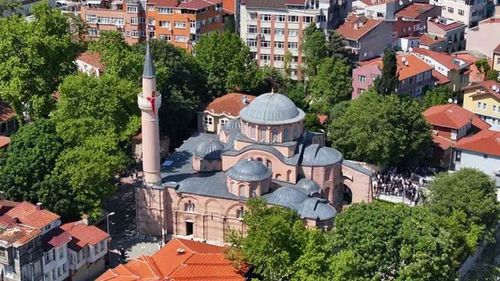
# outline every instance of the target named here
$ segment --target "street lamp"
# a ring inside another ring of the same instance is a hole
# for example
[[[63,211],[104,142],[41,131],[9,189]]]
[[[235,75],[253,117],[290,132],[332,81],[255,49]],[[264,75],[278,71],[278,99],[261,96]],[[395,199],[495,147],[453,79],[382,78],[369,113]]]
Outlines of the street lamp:
[[[111,212],[106,215],[107,231],[108,236],[110,236],[110,234],[109,217],[114,215],[115,213],[116,212]],[[107,241],[107,262],[109,266],[110,262],[110,238],[108,238]]]

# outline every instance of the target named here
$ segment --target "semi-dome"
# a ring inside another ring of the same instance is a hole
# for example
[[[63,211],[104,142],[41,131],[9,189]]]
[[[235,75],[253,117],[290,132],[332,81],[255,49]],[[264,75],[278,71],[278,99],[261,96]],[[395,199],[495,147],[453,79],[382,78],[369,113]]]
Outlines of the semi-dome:
[[[314,198],[309,198],[305,200],[302,204],[302,208],[301,208],[299,213],[302,218],[312,219],[327,220],[334,218],[338,212],[333,207],[329,205],[327,200],[313,197]]]
[[[319,194],[321,193],[321,189],[319,185],[315,182],[312,180],[304,178],[304,179],[299,180],[296,185],[296,187],[306,194],[306,195],[311,196],[315,194]]]
[[[239,130],[240,128],[240,124],[239,119],[230,119],[224,126],[224,130],[229,131]]]
[[[296,209],[298,205],[302,203],[307,197],[304,193],[296,188],[285,186],[286,187],[281,187],[276,190],[269,195],[266,200],[268,203],[276,205],[284,206],[284,207]]]
[[[220,141],[216,140],[208,140],[197,145],[193,153],[195,156],[201,158],[209,160],[216,160],[221,159],[221,154],[224,147],[222,143]]]
[[[242,159],[227,171],[227,176],[235,180],[242,181],[260,181],[265,179],[270,178],[272,172],[263,164],[259,161],[250,159]]]
[[[296,123],[304,118],[305,114],[301,109],[297,108],[295,104],[287,97],[278,93],[268,93],[259,96],[248,106],[244,108],[240,111],[240,118],[245,121],[251,123],[265,125],[275,125]]]
[[[341,162],[343,158],[342,154],[338,151],[332,148],[327,147],[323,147],[317,144],[312,144],[305,148],[304,150],[302,164],[306,166],[322,166],[335,164]]]

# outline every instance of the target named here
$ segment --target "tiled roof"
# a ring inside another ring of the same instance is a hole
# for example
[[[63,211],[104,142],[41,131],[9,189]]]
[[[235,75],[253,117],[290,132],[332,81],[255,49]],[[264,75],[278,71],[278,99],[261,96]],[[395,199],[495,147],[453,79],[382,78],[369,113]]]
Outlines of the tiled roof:
[[[363,3],[369,6],[375,5],[379,5],[388,3],[392,3],[396,1],[394,0],[361,0]]]
[[[70,234],[60,228],[55,228],[50,231],[44,234],[42,238],[43,246],[45,251],[52,249],[54,247],[58,247],[62,246],[70,241],[72,238]]]
[[[482,130],[476,134],[469,137],[464,138],[457,142],[455,147],[460,149],[472,151],[496,156],[500,156],[500,132],[497,132],[489,130]]]
[[[11,142],[10,137],[4,136],[0,136],[0,148],[2,148],[7,147],[10,143]]]
[[[467,90],[478,89],[482,91],[473,95],[474,96],[476,96],[486,94],[490,95],[500,101],[500,93],[493,90],[493,86],[500,90],[500,82],[496,82],[492,80],[488,80],[478,84],[469,86],[464,88],[464,90]]]
[[[419,58],[412,54],[396,54],[397,63],[398,69],[398,77],[399,81],[401,81],[408,78],[433,69],[432,67],[424,62]],[[362,64],[363,66],[374,65],[378,65],[379,69],[383,68],[383,62],[381,57],[376,59],[372,60],[368,63]],[[405,65],[405,61],[406,61],[408,65]]]
[[[171,7],[173,8],[178,6],[178,1],[176,0],[149,0],[147,4],[149,5],[151,4],[162,7]]]
[[[234,280],[246,280],[243,276],[244,272],[237,272],[233,267],[230,261],[225,258],[224,253],[224,248],[193,241],[174,238],[161,249],[150,257],[144,256],[109,270],[96,279],[98,281],[147,280],[207,280],[227,281]]]
[[[446,53],[437,52],[421,48],[413,48],[412,52],[426,56],[431,58],[443,65],[447,68],[450,69],[456,70],[463,67],[469,66],[471,63],[467,61],[461,60],[464,63],[461,65],[454,63],[460,60],[460,59],[454,56],[446,54]]]
[[[178,7],[180,8],[192,10],[197,10],[210,7],[216,5],[214,4],[219,4],[223,2],[220,0],[215,0],[211,1],[207,0],[189,0],[187,1],[183,1],[179,3]]]
[[[288,5],[303,6],[305,5],[305,1],[301,0],[275,0],[271,1],[267,0],[242,0],[240,5],[244,5],[249,8],[263,8],[278,9],[282,9],[287,8]]]
[[[435,6],[430,4],[424,3],[413,3],[409,5],[400,10],[396,13],[396,16],[405,17],[415,19],[428,11],[429,11],[435,7]]]
[[[439,105],[431,107],[424,111],[423,115],[427,122],[433,126],[437,126],[449,128],[454,129],[459,129],[463,127],[468,123],[472,121],[475,114],[455,104],[451,103],[452,104]]]
[[[11,245],[15,247],[21,246],[25,244],[33,239],[39,235],[41,231],[37,229],[25,225],[21,225],[14,222],[8,222],[4,219],[0,220],[0,243],[9,245],[7,247]],[[4,218],[6,216],[1,216]]]
[[[240,110],[247,106],[249,103],[255,99],[255,96],[248,95],[239,93],[229,93],[225,95],[217,98],[212,101],[212,102],[208,104],[205,110],[217,114],[227,114],[235,117],[239,116]],[[245,97],[248,99],[248,103],[244,104],[243,100]]]
[[[0,122],[4,122],[11,119],[11,118],[15,117],[15,113],[13,109],[8,105],[7,104],[0,101]]]
[[[494,53],[500,53],[500,44],[494,49]]]
[[[430,18],[427,23],[431,25],[433,25],[440,29],[444,31],[447,31],[458,28],[464,28],[467,26],[461,22],[457,21],[450,20],[450,19],[434,17],[435,18]]]
[[[12,201],[8,200],[0,200],[0,216],[4,214],[9,210],[19,205],[19,202]],[[0,138],[1,140],[1,136]]]
[[[40,209],[35,205],[28,202],[23,202],[18,205],[7,212],[6,215],[10,217],[15,219],[17,218],[21,223],[37,229],[41,229],[48,225],[56,220],[60,219],[60,216],[45,209]]]
[[[433,135],[432,137],[432,141],[435,145],[439,146],[442,150],[446,150],[447,149],[455,143],[451,140],[442,136],[437,135]]]
[[[78,222],[67,223],[61,226],[60,228],[67,232],[73,237],[68,245],[72,250],[78,251],[88,245],[95,245],[103,240],[107,239],[109,237],[107,233],[100,229],[92,225],[87,225],[80,221]]]
[[[448,84],[451,80],[447,77],[444,75],[433,69],[431,73],[434,80],[438,85],[443,85]]]
[[[419,44],[425,46],[431,46],[438,43],[442,42],[445,40],[442,38],[435,37],[437,38],[435,38],[427,34],[424,34],[419,37]]]
[[[80,60],[96,68],[101,72],[103,72],[105,68],[106,67],[102,64],[100,55],[99,53],[83,52],[77,58],[77,60]]]
[[[354,40],[358,40],[367,34],[383,22],[380,20],[370,19],[363,17],[359,17],[354,15],[350,15],[341,26],[339,26],[336,32],[346,39]]]

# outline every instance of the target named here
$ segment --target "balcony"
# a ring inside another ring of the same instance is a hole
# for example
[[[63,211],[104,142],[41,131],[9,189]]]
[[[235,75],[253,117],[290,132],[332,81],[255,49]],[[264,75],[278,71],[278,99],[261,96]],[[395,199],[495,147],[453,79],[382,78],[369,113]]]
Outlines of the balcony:
[[[138,96],[138,104],[139,108],[143,111],[153,111],[157,112],[161,105],[161,95],[157,91],[156,96],[152,97],[145,97],[141,92]]]

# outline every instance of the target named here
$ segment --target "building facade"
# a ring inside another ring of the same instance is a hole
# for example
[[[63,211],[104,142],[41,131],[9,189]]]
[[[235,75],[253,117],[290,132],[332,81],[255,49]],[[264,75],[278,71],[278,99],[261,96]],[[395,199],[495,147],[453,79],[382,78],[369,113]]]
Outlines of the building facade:
[[[498,46],[498,42],[500,42],[500,34],[498,31],[500,28],[500,16],[495,16],[495,17],[486,19],[482,21],[475,27],[467,29],[466,32],[467,41],[466,46],[466,50],[478,52],[486,56],[491,58],[494,49]]]
[[[500,72],[500,44],[493,50],[492,61],[492,68]]]
[[[464,90],[464,96],[463,107],[470,111],[475,113],[492,126],[492,129],[500,131],[500,83],[495,81],[491,80],[467,87]]]
[[[465,31],[466,25],[460,22],[442,17],[433,17],[428,20],[427,27],[427,32],[429,36],[436,38],[442,38],[446,45],[444,51],[448,53],[452,53],[466,49],[465,48]]]
[[[105,67],[104,66],[101,61],[101,58],[99,53],[98,53],[85,52],[81,54],[75,59],[75,63],[79,72],[84,73],[88,75],[101,76],[104,72]]]
[[[415,36],[417,37],[423,33],[427,30],[427,18],[432,17],[441,16],[441,11],[440,7],[424,3],[411,3],[411,4],[399,10],[395,15],[396,21],[394,25],[394,31],[397,37]]]
[[[456,21],[459,21],[470,27],[476,26],[480,21],[486,18],[486,0],[430,0],[429,3],[433,5],[441,6],[442,10],[442,16],[446,18],[452,19]]]

